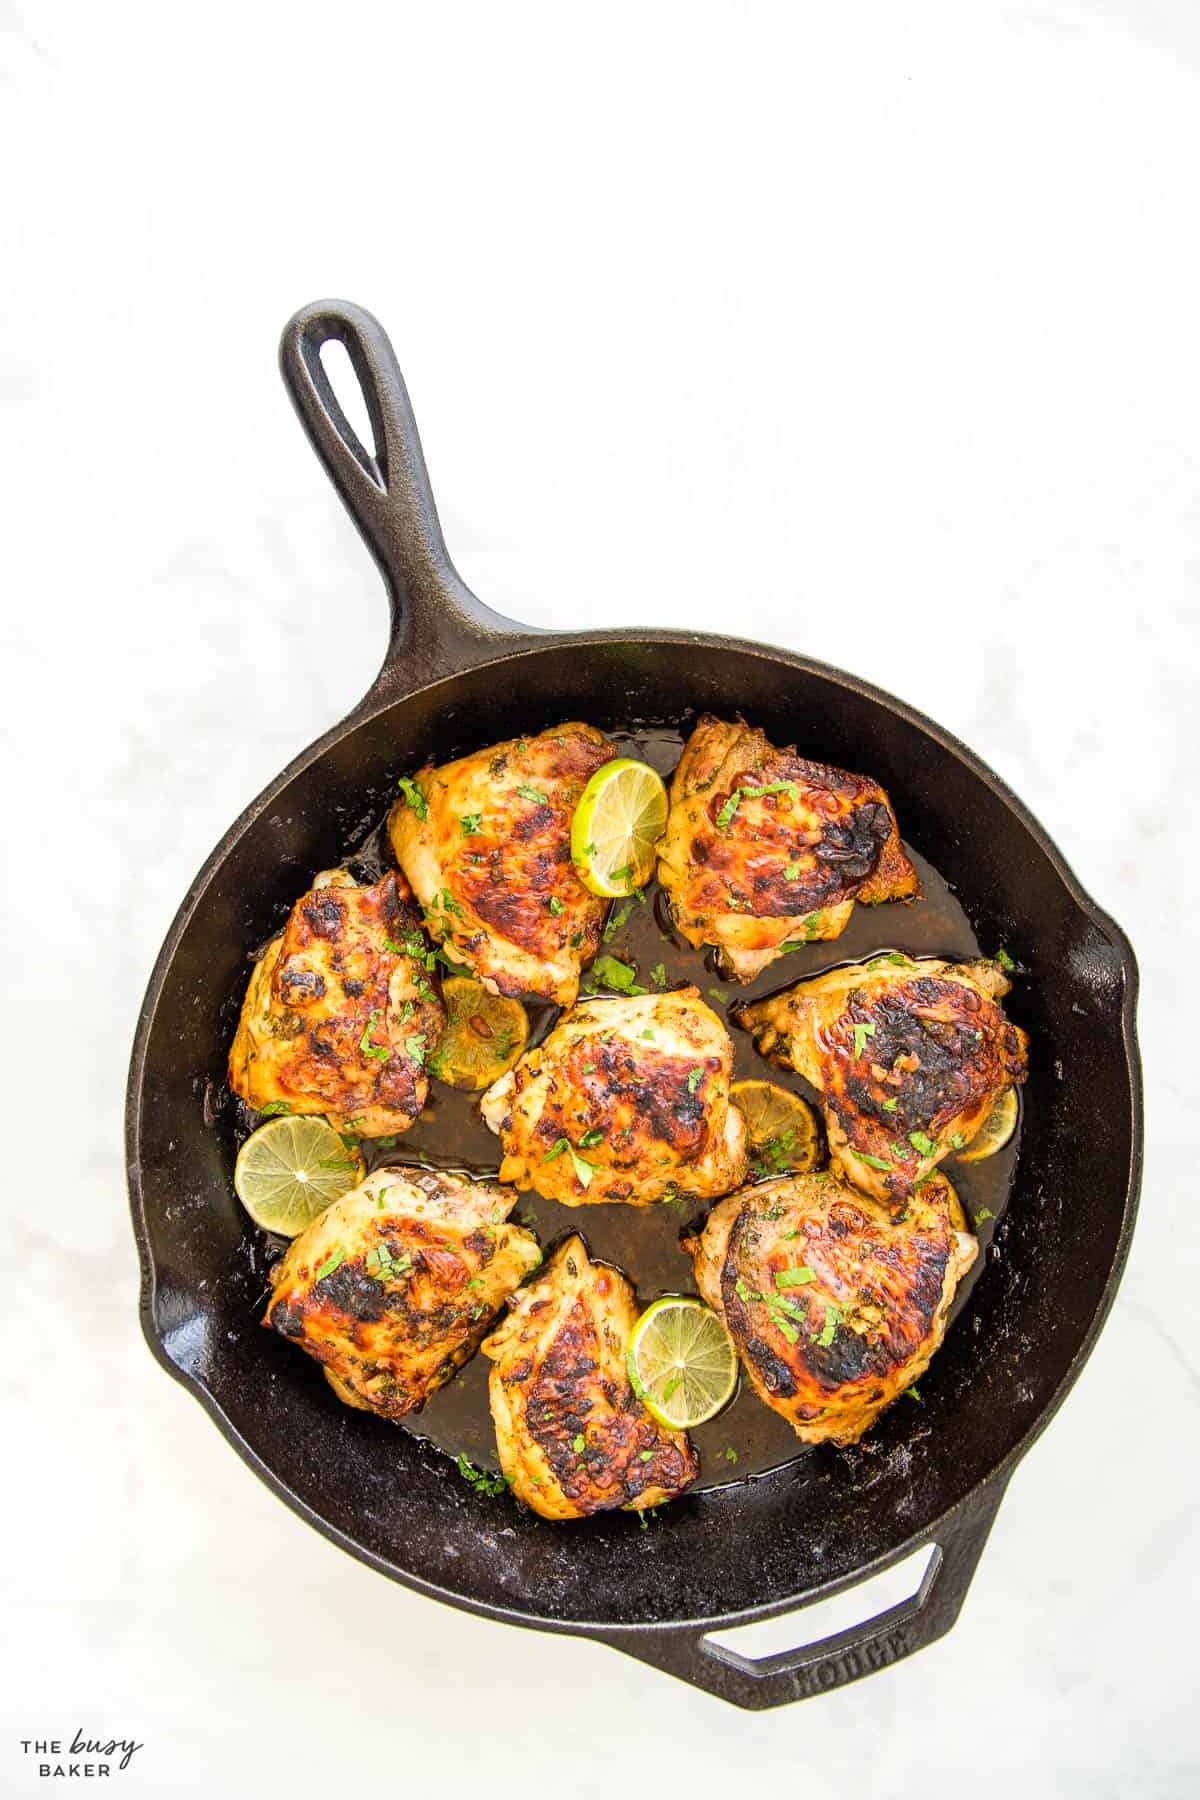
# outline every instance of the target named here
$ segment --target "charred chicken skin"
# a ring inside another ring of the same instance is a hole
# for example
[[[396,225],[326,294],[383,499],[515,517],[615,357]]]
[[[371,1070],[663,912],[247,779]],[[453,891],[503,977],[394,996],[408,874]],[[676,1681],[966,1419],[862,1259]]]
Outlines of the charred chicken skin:
[[[745,1122],[729,1097],[734,1052],[726,1027],[692,987],[668,993],[580,1002],[544,1040],[486,1092],[481,1105],[485,1121],[501,1136],[504,1152],[499,1178],[570,1206],[616,1201],[639,1206],[683,1196],[709,1198],[725,1193],[745,1180],[747,1159]]]
[[[639,1510],[675,1499],[698,1475],[698,1460],[687,1435],[662,1428],[633,1394],[626,1370],[626,1354],[638,1310],[630,1284],[615,1268],[591,1262],[582,1239],[573,1235],[555,1253],[541,1275],[518,1295],[508,1317],[483,1343],[483,1353],[494,1361],[488,1384],[501,1466],[517,1497],[546,1519],[574,1519],[613,1509]]]
[[[735,1010],[735,1020],[753,1033],[761,1053],[801,1074],[821,1095],[832,1161],[854,1185],[893,1207],[900,1207],[943,1158],[967,1146],[1006,1087],[1024,1082],[1027,1071],[1027,1035],[1009,1022],[997,1001],[1011,986],[999,964],[989,961],[959,964],[887,952],[863,964],[852,964]]]
[[[270,1275],[273,1291],[263,1322],[319,1360],[339,1397],[352,1406],[396,1420],[417,1409],[469,1359],[506,1299],[541,1259],[537,1241],[527,1230],[504,1223],[517,1198],[513,1191],[447,1174],[383,1167],[326,1210],[292,1244]]]
[[[570,856],[571,813],[592,773],[616,755],[613,745],[585,723],[568,723],[530,738],[502,743],[438,768],[423,767],[390,812],[388,828],[394,853],[424,910],[429,933],[494,992],[512,996],[530,993],[569,1007],[576,997],[581,969],[597,952],[607,903],[589,893],[577,877]]]
[[[403,879],[391,872],[374,886],[360,886],[345,870],[324,871],[293,908],[282,935],[267,945],[251,976],[229,1060],[229,1087],[253,1108],[327,1115],[336,1128],[374,1137],[406,1131],[424,1107],[428,1086],[425,1064],[445,1025],[444,1007],[424,974],[418,917]]]
[[[800,758],[793,749],[776,750],[761,731],[705,715],[690,736],[672,782],[667,830],[659,848],[658,873],[680,933],[695,947],[715,945],[725,974],[743,983],[753,979],[795,943],[835,938],[844,930],[856,900],[872,903],[909,897],[919,892],[918,877],[901,846],[896,820],[886,793],[873,780]]]
[[[861,1437],[888,1404],[922,1375],[943,1339],[946,1315],[960,1281],[977,1254],[977,1241],[967,1233],[960,1204],[945,1178],[935,1174],[912,1198],[902,1219],[825,1171],[776,1179],[730,1196],[715,1207],[698,1238],[687,1240],[701,1294],[724,1319],[752,1385],[763,1401],[786,1419],[804,1442],[849,1444]]]

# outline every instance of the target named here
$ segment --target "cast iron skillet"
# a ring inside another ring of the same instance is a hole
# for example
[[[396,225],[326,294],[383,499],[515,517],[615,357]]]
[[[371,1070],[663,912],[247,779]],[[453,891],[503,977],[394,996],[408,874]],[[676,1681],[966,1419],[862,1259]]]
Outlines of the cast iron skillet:
[[[1083,892],[1041,826],[977,758],[927,718],[865,682],[801,656],[734,639],[649,629],[538,634],[489,612],[465,587],[447,556],[404,383],[385,332],[365,310],[332,301],[306,307],[287,325],[280,348],[284,379],[313,445],[381,567],[391,597],[392,633],[380,675],[351,716],[294,761],[235,823],[193,882],[157,960],[139,1021],[128,1089],[127,1146],[133,1218],[142,1267],[142,1326],[159,1361],[197,1395],[246,1462],[294,1509],[347,1551],[415,1589],[500,1620],[594,1637],[744,1707],[767,1708],[843,1684],[925,1646],[953,1625],[1010,1473],[1075,1381],[1111,1304],[1130,1241],[1141,1165],[1141,1096],[1134,1028],[1136,963],[1123,933]],[[259,1326],[265,1267],[232,1192],[227,1148],[211,1123],[251,948],[271,934],[314,871],[338,859],[353,823],[383,809],[399,770],[576,717],[603,728],[670,722],[699,709],[745,714],[776,740],[882,780],[907,836],[954,885],[983,942],[1007,944],[1024,970],[1009,1006],[1033,1045],[1017,1184],[984,1272],[924,1385],[924,1410],[892,1408],[856,1456],[823,1450],[773,1474],[669,1505],[646,1532],[625,1514],[554,1526],[469,1491],[430,1447],[337,1404],[303,1358]],[[825,1598],[932,1542],[937,1548],[914,1598],[834,1639],[753,1661],[705,1635]],[[344,343],[366,400],[376,444],[368,452],[351,431],[318,358],[326,341]]]

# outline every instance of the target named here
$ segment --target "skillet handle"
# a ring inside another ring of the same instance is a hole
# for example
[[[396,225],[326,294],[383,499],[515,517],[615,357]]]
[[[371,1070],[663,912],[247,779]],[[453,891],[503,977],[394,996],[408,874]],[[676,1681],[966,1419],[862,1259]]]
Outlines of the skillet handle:
[[[302,307],[287,324],[280,342],[281,374],[308,438],[378,564],[388,589],[392,612],[391,636],[384,664],[368,699],[395,698],[431,680],[496,654],[506,640],[533,634],[482,605],[457,575],[446,548],[408,395],[390,340],[377,319],[365,309],[348,301],[324,300]],[[375,441],[370,450],[363,445],[346,417],[320,358],[322,346],[334,340],[344,345],[360,387]]]
[[[960,1611],[1006,1485],[1006,1478],[992,1481],[961,1504],[926,1542],[936,1545],[919,1588],[911,1598],[854,1627],[814,1643],[753,1659],[708,1637],[704,1628],[674,1627],[600,1634],[609,1645],[747,1710],[766,1710],[827,1692],[874,1673],[928,1646],[951,1629]]]

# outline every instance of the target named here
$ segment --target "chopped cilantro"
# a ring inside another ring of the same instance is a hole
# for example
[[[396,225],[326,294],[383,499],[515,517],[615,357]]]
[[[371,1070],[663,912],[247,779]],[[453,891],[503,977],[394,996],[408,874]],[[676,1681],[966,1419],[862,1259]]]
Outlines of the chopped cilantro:
[[[874,1023],[866,1022],[856,1022],[853,1027],[853,1055],[856,1059],[863,1054],[867,1040],[875,1035],[876,1027]]]
[[[386,1047],[374,1045],[370,1042],[370,1034],[381,1014],[382,1009],[371,1009],[368,1020],[359,1042],[359,1047],[364,1056],[385,1062],[390,1059],[390,1050]]]
[[[272,1101],[258,1109],[262,1116],[285,1115],[291,1113],[292,1109],[288,1103],[281,1101]]]
[[[937,1146],[935,1142],[929,1138],[927,1134],[919,1130],[915,1130],[909,1134],[909,1141],[921,1156],[930,1156],[936,1152]]]
[[[416,814],[419,820],[424,821],[428,819],[428,804],[425,794],[417,782],[406,777],[401,777],[398,782],[398,786],[406,802]]]
[[[894,1165],[884,1160],[860,1151],[853,1152],[859,1160],[869,1166],[880,1170],[891,1171]]]
[[[601,954],[593,963],[589,979],[615,991],[633,996],[641,995],[649,991],[636,982],[637,968],[607,954]]]
[[[697,1091],[699,1085],[703,1078],[704,1072],[703,1067],[696,1067],[689,1071],[687,1078],[687,1086],[689,1094],[694,1095]]]
[[[344,1247],[338,1245],[329,1255],[314,1271],[314,1279],[318,1281],[325,1278],[336,1270],[346,1259],[347,1253]]]
[[[533,803],[540,805],[549,805],[548,797],[539,790],[527,785],[521,785],[516,788],[516,793],[521,797]]]
[[[882,1103],[882,1109],[886,1112],[893,1112],[898,1108],[899,1101],[897,1096],[893,1096]]]
[[[504,1493],[508,1483],[502,1475],[493,1475],[476,1467],[461,1453],[455,1459],[455,1464],[459,1472],[480,1496],[493,1497]]]
[[[775,1275],[775,1283],[777,1287],[784,1288],[806,1285],[815,1279],[815,1271],[807,1265],[777,1271]]]
[[[479,835],[481,831],[482,817],[481,813],[470,813],[459,817],[460,831],[464,837]]]

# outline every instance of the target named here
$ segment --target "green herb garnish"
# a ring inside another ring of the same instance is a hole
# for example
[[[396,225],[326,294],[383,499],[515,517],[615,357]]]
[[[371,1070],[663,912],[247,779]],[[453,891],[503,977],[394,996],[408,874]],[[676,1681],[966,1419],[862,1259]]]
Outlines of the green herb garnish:
[[[428,820],[428,804],[426,796],[418,783],[408,777],[401,777],[398,782],[398,786],[406,802],[416,814],[419,820],[424,821]]]
[[[382,1009],[372,1009],[359,1042],[359,1047],[362,1053],[367,1057],[385,1062],[390,1059],[390,1050],[385,1047],[374,1045],[370,1042],[370,1034],[381,1015]]]

